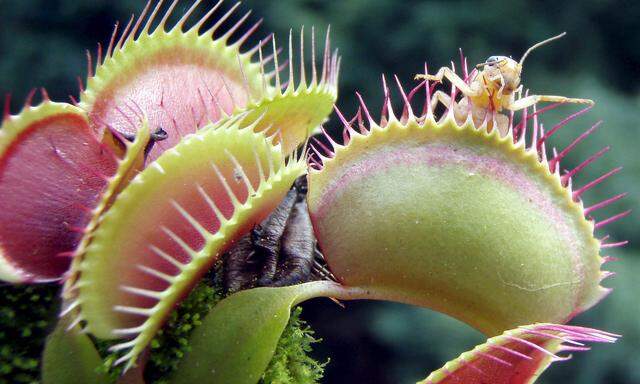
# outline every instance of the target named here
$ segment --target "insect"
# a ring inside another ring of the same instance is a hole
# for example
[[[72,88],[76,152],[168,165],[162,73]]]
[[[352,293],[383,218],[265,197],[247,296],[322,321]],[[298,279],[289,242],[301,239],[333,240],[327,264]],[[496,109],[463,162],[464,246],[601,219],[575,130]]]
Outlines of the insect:
[[[479,125],[484,121],[488,112],[494,112],[496,127],[502,135],[506,135],[509,124],[509,118],[500,112],[504,110],[517,111],[533,106],[540,102],[576,103],[593,105],[594,101],[587,99],[569,98],[561,96],[545,95],[533,95],[522,97],[521,75],[524,62],[528,55],[537,48],[564,36],[567,32],[563,33],[540,42],[529,48],[518,62],[507,56],[491,56],[484,62],[477,65],[476,70],[467,81],[459,77],[451,68],[443,67],[434,75],[424,74],[415,75],[415,80],[424,79],[439,82],[446,78],[462,93],[463,97],[459,102],[453,103],[449,95],[439,90],[435,92],[431,107],[435,108],[439,102],[449,109],[454,104],[453,112],[457,121],[464,121],[470,111],[475,124]],[[493,129],[493,119],[488,119],[488,130]]]
[[[233,292],[258,286],[286,286],[317,279],[334,279],[330,272],[325,269],[323,256],[318,249],[306,203],[306,177],[302,176],[297,181],[280,204],[265,220],[237,242],[223,257],[223,284],[226,291]]]

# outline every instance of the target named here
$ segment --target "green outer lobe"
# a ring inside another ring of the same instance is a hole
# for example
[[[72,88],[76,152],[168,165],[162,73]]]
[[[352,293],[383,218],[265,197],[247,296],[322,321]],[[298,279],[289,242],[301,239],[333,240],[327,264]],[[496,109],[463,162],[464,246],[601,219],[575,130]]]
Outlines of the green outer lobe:
[[[334,283],[324,281],[279,288],[259,288],[238,292],[221,301],[203,320],[202,324],[194,330],[190,340],[191,351],[186,355],[170,381],[171,384],[194,383],[217,383],[254,384],[258,382],[271,359],[281,335],[289,319],[291,308],[301,302],[316,297],[324,296],[343,297],[347,298],[354,294],[362,296],[362,292],[350,291]]]
[[[574,314],[589,307],[601,297],[599,243],[592,236],[593,226],[583,218],[581,208],[561,186],[556,175],[551,175],[535,156],[514,145],[510,136],[504,138],[467,126],[460,128],[450,119],[438,126],[429,120],[423,128],[412,121],[405,127],[394,121],[386,129],[374,128],[369,137],[355,136],[348,147],[338,149],[335,159],[325,161],[325,168],[320,172],[311,172],[308,199],[314,227],[331,270],[343,284],[371,290],[374,296],[428,307],[448,314],[468,323],[488,335],[494,335],[518,325],[539,322],[565,322]]]
[[[102,360],[89,337],[77,327],[67,330],[68,323],[64,317],[48,338],[45,348],[43,358],[42,378],[44,384],[107,384],[108,380],[105,376],[97,373],[97,368],[102,365]]]
[[[123,331],[135,339],[120,346],[130,346],[131,351],[123,357],[129,358],[129,366],[153,337],[167,315],[235,239],[248,231],[265,217],[282,199],[296,178],[304,172],[304,161],[292,159],[285,163],[279,146],[272,146],[262,134],[253,132],[253,126],[239,126],[238,118],[184,138],[175,148],[165,153],[136,177],[118,197],[98,228],[82,262],[78,284],[81,315],[87,322],[87,330],[102,338],[115,338]],[[199,185],[226,218],[220,222],[198,190]],[[156,278],[140,270],[141,265],[169,275],[171,282]],[[202,234],[173,205],[175,201],[201,226]],[[212,164],[216,165],[237,200],[230,199]],[[172,230],[191,249],[188,254],[164,229]],[[134,314],[115,310],[118,305],[146,310],[145,314]],[[154,299],[130,292],[127,287],[144,290],[158,296]],[[152,247],[162,250],[175,262],[182,265],[178,268],[155,252]],[[243,171],[254,190],[249,192],[242,178]],[[228,154],[234,155],[239,167],[235,166]],[[265,173],[263,178],[257,160]]]
[[[258,121],[255,130],[262,131],[269,136],[274,135],[274,142],[282,144],[284,153],[291,153],[312,134],[312,131],[322,123],[330,113],[337,98],[335,87],[331,84],[323,84],[307,88],[303,82],[295,92],[291,86],[281,95],[278,91],[275,96],[270,96],[250,105],[245,109],[248,113],[245,121],[249,122]]]
[[[200,35],[194,28],[184,32],[176,27],[167,32],[160,27],[150,34],[144,33],[134,40],[128,40],[121,49],[116,49],[111,57],[107,57],[102,65],[98,66],[95,76],[88,79],[86,91],[81,94],[81,107],[87,110],[92,126],[97,132],[101,132],[106,122],[122,132],[130,132],[136,129],[130,122],[136,123],[140,116],[136,109],[141,108],[149,120],[152,130],[159,126],[165,128],[169,134],[169,138],[163,142],[158,143],[150,153],[151,159],[155,159],[165,150],[175,145],[181,136],[194,131],[211,121],[215,122],[225,113],[231,113],[236,108],[246,106],[251,99],[259,99],[262,92],[262,77],[259,64],[251,62],[249,56],[241,53],[238,45],[228,45],[225,39],[212,40],[209,34]]]
[[[253,121],[266,113],[266,118],[256,126],[256,131],[271,127],[282,132],[284,152],[289,153],[296,149],[329,114],[337,96],[336,86],[338,65],[327,67],[328,76],[320,81],[314,79],[308,85],[305,75],[296,83],[292,77],[286,89],[281,91],[278,83],[274,86],[271,75],[266,75],[260,63],[255,61],[255,52],[241,53],[241,42],[228,44],[229,37],[212,39],[211,30],[200,35],[197,27],[183,32],[179,26],[166,32],[162,24],[151,33],[143,33],[134,40],[129,39],[97,68],[95,76],[88,79],[87,88],[81,95],[81,105],[88,113],[92,127],[99,133],[107,122],[121,132],[130,132],[136,129],[131,123],[140,119],[138,110],[142,109],[149,120],[151,128],[164,127],[169,133],[168,139],[155,145],[150,154],[151,159],[175,145],[181,136],[195,131],[210,122],[215,122],[224,117],[244,112],[250,112],[249,120]],[[289,52],[294,52],[291,39]]]

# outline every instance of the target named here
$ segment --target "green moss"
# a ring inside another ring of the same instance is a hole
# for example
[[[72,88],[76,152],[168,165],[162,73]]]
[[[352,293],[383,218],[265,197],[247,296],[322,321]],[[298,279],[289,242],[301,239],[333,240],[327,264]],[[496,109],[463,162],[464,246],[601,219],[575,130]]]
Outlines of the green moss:
[[[313,337],[314,332],[300,317],[302,310],[299,306],[292,311],[291,317],[278,344],[275,354],[265,372],[260,384],[313,384],[318,383],[323,376],[325,365],[329,362],[321,363],[308,356],[312,349],[312,344],[319,342],[320,340]]]
[[[176,369],[180,360],[189,349],[188,340],[193,329],[201,324],[201,319],[223,298],[216,284],[211,284],[209,279],[205,278],[191,293],[188,297],[170,317],[167,323],[151,342],[151,354],[145,372],[145,377],[148,383],[163,384],[167,382],[163,379]]]
[[[39,286],[7,286],[0,288],[0,384],[36,384],[40,382],[40,362],[46,336],[55,323],[59,285],[41,285]],[[151,342],[151,352],[145,372],[145,379],[150,384],[167,384],[166,377],[175,370],[180,360],[189,349],[188,339],[193,329],[199,325],[203,317],[223,298],[219,282],[209,276],[203,280],[171,315],[166,325]],[[313,330],[300,318],[301,308],[295,308],[280,340],[273,358],[263,376],[260,384],[315,384],[322,378],[325,364],[316,361],[308,355],[312,348],[312,344],[320,341],[313,337]],[[118,341],[95,341],[96,346],[105,360],[99,371],[108,375],[114,384],[122,372],[122,366],[111,366],[119,355],[108,352],[108,348]]]
[[[39,383],[41,357],[46,335],[56,321],[55,310],[57,308],[58,284],[50,285],[18,286],[0,286],[0,384],[5,384]]]

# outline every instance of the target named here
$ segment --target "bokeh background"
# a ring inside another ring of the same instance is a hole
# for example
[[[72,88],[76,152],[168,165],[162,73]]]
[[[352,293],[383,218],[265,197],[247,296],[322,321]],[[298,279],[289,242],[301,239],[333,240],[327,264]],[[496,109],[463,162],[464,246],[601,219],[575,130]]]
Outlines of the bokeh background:
[[[357,0],[341,1],[301,0],[246,0],[241,10],[254,9],[253,20],[263,17],[262,37],[272,30],[283,42],[290,28],[315,25],[321,32],[331,23],[334,46],[339,48],[343,59],[338,106],[348,114],[356,110],[354,91],[359,90],[374,110],[379,108],[382,97],[380,74],[397,75],[409,86],[414,74],[421,71],[426,60],[433,69],[458,59],[458,48],[462,48],[472,64],[483,61],[492,54],[519,56],[533,43],[566,30],[569,36],[535,52],[527,61],[522,82],[535,93],[593,98],[597,103],[594,110],[560,132],[553,142],[559,149],[596,120],[604,119],[604,127],[575,150],[566,165],[574,165],[607,144],[614,149],[578,178],[579,185],[621,164],[625,170],[587,195],[585,201],[590,204],[626,190],[630,196],[610,209],[596,214],[600,218],[640,205],[640,140],[640,1],[583,0],[578,2],[506,0],[480,1]],[[348,303],[345,310],[325,299],[304,304],[305,316],[324,341],[314,352],[321,359],[330,358],[325,383],[410,383],[425,377],[428,373],[485,339],[478,333],[463,324],[432,311],[388,303]],[[0,0],[0,91],[13,93],[12,111],[16,113],[30,88],[44,86],[54,100],[65,100],[77,93],[76,76],[86,76],[84,50],[106,41],[116,20],[124,20],[144,6],[141,0]],[[621,260],[606,266],[618,274],[604,283],[616,291],[597,307],[573,321],[625,335],[616,345],[596,345],[593,352],[574,356],[572,361],[558,364],[542,376],[541,383],[640,383],[640,256],[639,209],[631,216],[608,227],[617,240],[628,239],[632,242],[622,250],[610,253]],[[575,106],[562,107],[542,118],[549,126],[560,117],[576,110]],[[327,127],[335,131],[338,127],[333,116]],[[184,10],[191,2],[183,1],[180,6]],[[234,2],[230,0],[223,6],[229,8]]]

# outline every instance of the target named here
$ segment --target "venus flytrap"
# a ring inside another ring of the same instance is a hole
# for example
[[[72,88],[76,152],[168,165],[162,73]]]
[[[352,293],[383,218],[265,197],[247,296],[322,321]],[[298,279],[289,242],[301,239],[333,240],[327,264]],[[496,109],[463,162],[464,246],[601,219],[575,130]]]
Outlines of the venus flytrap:
[[[311,31],[311,66],[306,68],[304,28],[297,50],[290,32],[287,65],[283,65],[272,35],[247,50],[244,45],[260,23],[238,34],[249,13],[227,29],[223,26],[239,5],[217,16],[221,2],[206,10],[195,0],[174,25],[170,21],[179,1],[150,3],[118,33],[117,26],[105,51],[99,46],[94,64],[90,54],[88,80],[76,105],[46,101],[34,107],[29,99],[21,113],[13,117],[6,108],[0,133],[0,201],[12,202],[0,211],[0,278],[10,283],[65,281],[59,323],[44,352],[44,382],[136,382],[317,383],[323,367],[305,355],[313,339],[292,309],[302,301],[315,298],[391,300],[436,309],[466,322],[492,338],[431,374],[423,383],[532,383],[551,362],[565,359],[561,352],[586,350],[586,342],[614,342],[618,335],[563,324],[594,305],[610,292],[599,283],[609,273],[600,269],[608,259],[601,250],[623,244],[598,239],[593,232],[626,215],[627,211],[596,223],[590,215],[625,196],[619,195],[585,208],[581,194],[618,172],[618,168],[578,188],[572,178],[604,153],[599,152],[576,167],[561,174],[561,163],[574,146],[598,128],[595,124],[564,150],[549,152],[546,147],[552,134],[588,110],[578,111],[547,131],[538,121],[541,113],[558,105],[507,116],[476,102],[465,92],[477,73],[464,68],[448,96],[427,81],[406,93],[397,80],[404,103],[401,115],[394,112],[386,83],[383,115],[376,122],[364,102],[352,122],[337,113],[344,126],[342,145],[329,138],[297,151],[329,113],[336,99],[340,59],[331,49],[327,33],[320,69],[316,64],[315,32]],[[325,256],[320,267],[326,279],[292,286],[254,288],[221,297],[221,269],[227,252],[280,204],[297,177],[309,172],[307,200],[315,234]],[[64,357],[77,355],[82,367],[73,373]],[[436,116],[435,105],[448,97],[445,114]],[[417,111],[416,95],[424,94]]]

